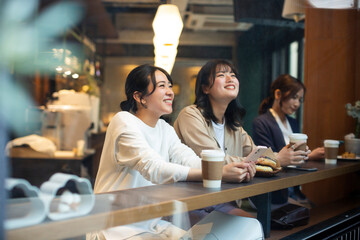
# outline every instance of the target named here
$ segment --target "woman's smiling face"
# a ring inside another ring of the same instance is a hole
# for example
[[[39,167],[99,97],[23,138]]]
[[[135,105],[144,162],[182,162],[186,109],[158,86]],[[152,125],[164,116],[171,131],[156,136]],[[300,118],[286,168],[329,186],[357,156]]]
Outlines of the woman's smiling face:
[[[236,74],[231,70],[230,66],[218,65],[216,69],[214,83],[211,87],[211,80],[210,82],[210,86],[203,87],[204,93],[209,94],[209,98],[215,101],[225,101],[230,102],[237,97],[239,90],[239,81],[236,76]]]
[[[163,115],[172,113],[172,104],[174,96],[171,83],[168,79],[165,74],[160,71],[156,71],[155,73],[156,85],[155,91],[151,94],[143,97],[143,98],[146,102],[147,110],[148,110],[159,117]],[[148,87],[148,92],[152,92],[152,91],[154,87],[151,83]]]

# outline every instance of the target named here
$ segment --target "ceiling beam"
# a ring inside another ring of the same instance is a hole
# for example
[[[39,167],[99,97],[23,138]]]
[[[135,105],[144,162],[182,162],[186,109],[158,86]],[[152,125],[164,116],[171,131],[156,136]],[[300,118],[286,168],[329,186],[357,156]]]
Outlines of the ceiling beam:
[[[233,0],[189,0],[188,4],[210,5],[233,5]]]
[[[228,46],[232,47],[235,43],[235,33],[231,32],[213,32],[200,31],[196,32],[182,32],[179,43],[180,46]],[[149,30],[122,30],[118,32],[118,38],[114,39],[100,39],[96,40],[97,43],[118,44],[138,44],[153,45],[154,32]]]

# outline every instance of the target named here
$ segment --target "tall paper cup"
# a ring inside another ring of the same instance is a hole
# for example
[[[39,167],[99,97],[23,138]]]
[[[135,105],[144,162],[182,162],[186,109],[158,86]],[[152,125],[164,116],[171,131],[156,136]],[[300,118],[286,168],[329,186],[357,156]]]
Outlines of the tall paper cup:
[[[325,153],[325,163],[328,164],[336,164],[337,162],[337,158],[339,145],[339,141],[335,140],[326,140],[324,141]]]
[[[300,145],[295,149],[294,149],[295,151],[298,150],[306,151],[307,142],[308,136],[305,134],[298,133],[294,133],[289,136],[290,144],[291,145],[301,142],[305,143]]]
[[[221,186],[222,172],[224,163],[224,159],[225,155],[223,151],[217,150],[203,150],[200,155],[201,155],[202,161],[202,168],[203,186],[207,188],[220,188]]]

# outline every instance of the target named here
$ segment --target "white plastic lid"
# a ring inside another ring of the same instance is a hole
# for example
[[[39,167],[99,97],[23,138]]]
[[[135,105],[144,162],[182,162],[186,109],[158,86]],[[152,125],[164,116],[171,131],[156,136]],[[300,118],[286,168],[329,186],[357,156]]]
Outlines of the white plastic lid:
[[[324,140],[324,146],[327,147],[338,147],[339,145],[339,141],[337,140]]]
[[[225,157],[225,153],[222,151],[220,150],[211,149],[207,150],[202,150],[201,154],[200,154],[202,158],[223,158]]]
[[[291,134],[289,137],[290,139],[295,140],[307,140],[308,138],[309,137],[305,134],[297,133],[293,133],[295,134]]]

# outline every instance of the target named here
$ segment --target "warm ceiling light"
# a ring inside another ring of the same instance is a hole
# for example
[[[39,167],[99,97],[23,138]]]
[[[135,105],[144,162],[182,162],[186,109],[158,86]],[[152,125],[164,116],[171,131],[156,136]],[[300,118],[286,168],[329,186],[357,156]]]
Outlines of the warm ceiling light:
[[[57,69],[55,70],[58,72],[60,72],[64,69],[60,66],[59,66],[55,68]]]
[[[159,6],[157,11],[152,25],[155,33],[155,37],[162,39],[162,41],[170,43],[176,42],[179,38],[183,27],[183,22],[179,10],[177,6],[172,4],[164,4]]]
[[[305,19],[305,7],[306,3],[304,2],[307,0],[285,0],[283,8],[282,16],[283,18],[292,19],[296,22],[300,21],[304,19]]]
[[[74,79],[75,79],[79,78],[79,74],[75,73],[72,75],[73,80]]]
[[[175,61],[175,57],[163,56],[155,56],[155,66],[158,66],[164,69],[165,70],[170,74],[174,65]]]
[[[165,69],[164,63],[166,63],[166,68],[170,75],[172,68],[173,64],[175,60],[179,38],[183,28],[183,24],[181,16],[179,10],[177,6],[172,4],[164,4],[159,6],[152,25],[155,35],[153,40],[155,49],[155,56],[159,58],[156,59],[160,59],[158,55],[160,55],[162,61],[156,61],[155,57],[155,65],[161,67]],[[168,64],[165,59],[170,59]],[[171,66],[171,68],[168,67]]]

